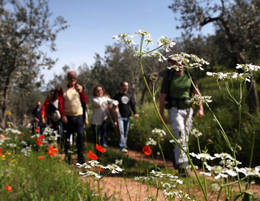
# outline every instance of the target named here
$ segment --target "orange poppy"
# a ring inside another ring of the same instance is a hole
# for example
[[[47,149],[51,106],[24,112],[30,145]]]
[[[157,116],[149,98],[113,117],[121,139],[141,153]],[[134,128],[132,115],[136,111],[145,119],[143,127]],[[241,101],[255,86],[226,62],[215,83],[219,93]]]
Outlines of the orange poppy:
[[[91,151],[88,152],[88,157],[92,160],[98,160],[98,156],[96,155]]]
[[[36,141],[37,145],[42,146],[43,142],[39,139],[41,138],[37,138]]]
[[[24,136],[24,132],[20,132],[22,133],[20,134]]]
[[[39,132],[40,128],[38,127],[36,127],[35,130],[35,132]]]
[[[7,192],[8,191],[12,191],[12,187],[7,184],[6,187]]]
[[[39,135],[39,137],[40,139],[44,139],[46,137],[43,135]]]
[[[105,153],[106,151],[107,150],[100,145],[96,144],[96,147],[97,151],[102,152],[100,153]]]
[[[44,158],[44,156],[39,156],[38,158],[41,160],[45,159]]]
[[[145,155],[151,155],[152,151],[149,145],[145,145],[147,146],[143,147],[142,151],[143,151]]]
[[[55,153],[51,151],[53,150],[49,150],[48,152],[49,156],[54,156],[55,154]]]

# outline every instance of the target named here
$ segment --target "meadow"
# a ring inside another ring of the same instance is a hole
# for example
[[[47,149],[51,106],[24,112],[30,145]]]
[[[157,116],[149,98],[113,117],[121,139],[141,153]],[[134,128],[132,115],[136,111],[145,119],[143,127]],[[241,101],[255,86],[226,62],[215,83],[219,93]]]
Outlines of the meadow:
[[[165,200],[241,200],[245,201],[254,200],[260,200],[259,194],[251,191],[251,187],[258,183],[260,178],[259,149],[260,138],[259,133],[259,115],[256,110],[254,114],[247,112],[247,93],[243,84],[248,80],[248,71],[258,71],[260,67],[249,64],[237,65],[237,68],[242,68],[244,73],[229,72],[225,73],[219,72],[207,72],[207,75],[199,80],[200,94],[191,99],[196,113],[197,109],[196,105],[203,102],[205,117],[199,121],[194,114],[193,123],[193,129],[189,134],[189,150],[183,150],[179,142],[172,134],[170,127],[163,122],[158,110],[158,90],[154,90],[155,85],[150,89],[145,78],[142,66],[142,57],[147,54],[154,53],[151,51],[142,51],[143,43],[151,43],[151,37],[146,31],[140,30],[135,34],[141,36],[140,52],[131,47],[132,37],[127,34],[119,34],[115,39],[122,39],[136,54],[140,61],[140,69],[150,95],[150,101],[143,105],[138,105],[138,112],[141,118],[135,119],[131,118],[131,122],[128,141],[128,149],[141,152],[152,160],[158,157],[164,161],[171,158],[171,154],[174,146],[180,146],[189,159],[191,177],[182,177],[173,169],[140,160],[133,159],[113,147],[117,148],[118,138],[115,129],[109,132],[109,148],[87,144],[85,155],[87,159],[86,164],[77,164],[66,157],[56,157],[60,151],[52,130],[48,129],[40,135],[38,131],[20,130],[12,129],[12,121],[9,128],[1,130],[0,141],[0,162],[1,168],[0,173],[1,183],[0,194],[2,200],[116,200],[114,196],[107,197],[102,190],[102,179],[109,175],[134,179],[149,186],[153,186],[157,192],[163,191]],[[187,70],[200,69],[208,63],[194,55],[183,54],[174,56],[181,56]],[[159,48],[167,49],[174,44],[168,39],[163,37],[158,40]],[[93,136],[90,127],[86,126],[86,142],[91,142]],[[129,195],[136,192],[127,191],[127,194],[117,200],[132,200]],[[75,150],[75,143],[72,143],[68,154],[74,156]],[[147,196],[146,200],[158,200],[158,193],[154,196]],[[94,148],[103,153],[99,159],[94,153]],[[161,53],[154,51],[159,60],[165,60]],[[83,182],[82,177],[91,177],[90,182]],[[152,77],[151,79],[154,85],[156,78]]]

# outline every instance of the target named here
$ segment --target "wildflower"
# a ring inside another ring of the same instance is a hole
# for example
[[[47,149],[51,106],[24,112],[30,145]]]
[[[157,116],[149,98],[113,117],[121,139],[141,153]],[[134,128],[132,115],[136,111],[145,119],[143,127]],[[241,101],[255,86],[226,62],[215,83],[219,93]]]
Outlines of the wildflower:
[[[11,112],[10,111],[6,111],[6,114],[10,116],[11,116]]]
[[[155,140],[151,138],[150,137],[146,143],[146,145],[156,145],[157,144]]]
[[[7,184],[6,185],[6,190],[8,191],[12,191],[12,187]]]
[[[44,158],[44,156],[39,156],[38,158],[41,160],[45,159]]]
[[[37,126],[35,129],[35,132],[39,132],[40,130],[39,126],[38,128]]]
[[[39,139],[44,139],[46,137],[43,135],[39,135]]]
[[[49,149],[48,153],[50,156],[54,156],[57,152],[58,154],[58,149],[54,148],[53,148],[52,144],[50,147],[49,145]]]
[[[195,154],[193,151],[191,154],[190,152],[190,155],[197,158],[198,159],[213,160],[216,158],[214,157],[213,157],[206,153]]]
[[[20,134],[24,136],[24,132],[20,132],[22,133]]]
[[[211,97],[212,96],[203,96],[196,94],[195,93],[194,97],[191,98],[188,102],[192,104],[200,105],[202,103],[200,102],[205,103],[210,103],[212,102]]]
[[[7,138],[3,135],[1,134],[0,134],[0,138],[5,139]]]
[[[258,66],[250,64],[237,64],[236,69],[242,69],[246,72],[251,71],[258,71],[260,68],[260,66]]]
[[[100,145],[96,144],[96,150],[102,153],[105,153],[106,151],[107,150]]]
[[[144,154],[149,156],[150,154],[151,156],[152,151],[149,145],[145,145],[145,147],[143,147],[142,152],[143,150]]]
[[[7,174],[10,172],[7,168],[6,171]]]
[[[80,172],[78,173],[84,177],[93,176],[97,178],[98,179],[102,178],[101,177],[100,175],[92,171],[88,171],[84,173],[82,172]]]
[[[160,52],[156,51],[155,51],[151,54],[153,54],[154,57],[155,55],[156,59],[157,57],[159,62],[162,62],[168,59],[164,57]]]
[[[88,152],[88,157],[92,160],[98,160],[98,156],[96,155],[91,151]]]
[[[163,49],[167,52],[169,52],[171,47],[172,47],[177,44],[166,37],[161,36],[158,40],[157,42],[159,46],[163,46]]]
[[[194,128],[194,129],[191,130],[190,134],[195,136],[197,138],[200,136],[202,136],[202,133],[198,131],[198,130]]]
[[[161,137],[167,136],[166,135],[166,134],[164,130],[155,128],[155,129],[152,130],[152,134],[159,135]]]
[[[43,142],[39,139],[41,138],[37,138],[36,141],[37,145],[42,146]]]
[[[116,165],[122,165],[123,160],[122,159],[120,160],[116,159],[115,162]]]

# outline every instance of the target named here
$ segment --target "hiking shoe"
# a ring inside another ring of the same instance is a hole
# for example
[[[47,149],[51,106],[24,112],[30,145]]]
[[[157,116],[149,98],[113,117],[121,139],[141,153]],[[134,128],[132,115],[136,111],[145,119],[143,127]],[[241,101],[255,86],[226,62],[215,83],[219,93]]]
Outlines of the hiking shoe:
[[[124,147],[121,151],[125,153],[127,153],[129,151],[125,148]]]

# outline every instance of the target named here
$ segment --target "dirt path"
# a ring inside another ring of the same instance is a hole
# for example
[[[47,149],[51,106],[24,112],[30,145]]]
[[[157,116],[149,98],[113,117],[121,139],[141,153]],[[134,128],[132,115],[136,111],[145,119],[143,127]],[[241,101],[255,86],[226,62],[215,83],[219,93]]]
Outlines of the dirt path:
[[[111,199],[108,200],[119,201],[143,201],[150,196],[155,196],[157,192],[156,188],[152,187],[148,187],[140,182],[136,181],[132,178],[127,178],[117,177],[117,175],[110,175],[103,178],[100,183],[101,192],[104,198],[104,196]],[[138,160],[143,160],[148,162],[157,164],[159,166],[165,166],[164,160],[155,159],[151,160],[151,159],[147,157],[142,153],[131,150],[126,154],[133,159]],[[85,182],[89,182],[92,189],[97,189],[97,183],[93,181],[93,179],[86,177],[87,178],[82,178]],[[252,185],[250,189],[251,192],[256,193],[255,196],[260,194],[260,185]],[[159,189],[158,194],[158,200],[161,201],[165,200],[164,198],[163,191]],[[166,161],[166,165],[168,169],[174,169],[171,161]],[[216,200],[214,195],[210,200]],[[191,175],[194,176],[194,172],[190,172]],[[193,192],[197,194],[199,192]]]

